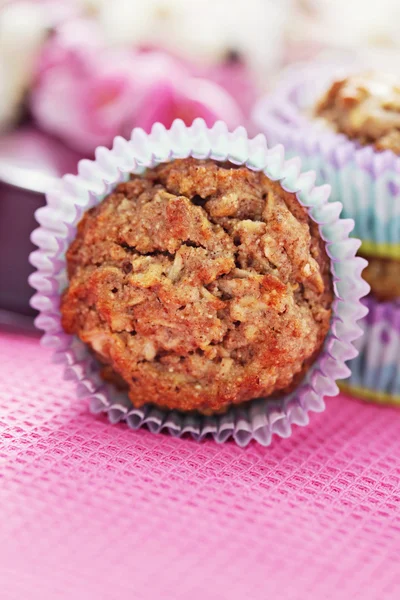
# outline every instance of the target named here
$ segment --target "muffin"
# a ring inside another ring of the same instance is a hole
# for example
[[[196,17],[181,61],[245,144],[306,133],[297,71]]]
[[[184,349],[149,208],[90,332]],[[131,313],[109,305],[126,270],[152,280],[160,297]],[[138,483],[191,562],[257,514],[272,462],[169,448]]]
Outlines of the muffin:
[[[105,412],[112,423],[122,420],[135,429],[145,426],[155,433],[165,430],[175,436],[190,435],[197,441],[210,434],[219,443],[231,437],[242,447],[252,439],[268,446],[273,434],[288,437],[294,424],[307,425],[309,411],[323,411],[324,396],[338,394],[336,380],[349,375],[345,362],[358,354],[352,343],[362,333],[356,322],[367,313],[360,300],[368,288],[359,275],[366,261],[354,256],[358,245],[348,238],[348,228],[328,202],[329,188],[315,186],[313,173],[301,173],[299,161],[286,161],[281,148],[268,149],[263,135],[250,140],[242,127],[231,133],[221,121],[210,129],[198,118],[190,128],[176,120],[169,131],[157,123],[150,134],[135,129],[130,140],[116,138],[112,150],[97,148],[95,161],[80,161],[78,177],[65,176],[48,196],[48,204],[36,213],[40,226],[31,237],[40,248],[30,256],[37,270],[29,280],[36,291],[31,304],[41,312],[35,323],[44,330],[43,343],[55,349],[55,361],[65,364],[65,377],[77,380],[77,395],[89,399],[92,412]]]
[[[389,150],[398,155],[400,154],[400,78],[392,74],[373,72],[353,74],[333,82],[327,91],[317,103],[314,115],[323,119],[338,132],[343,134],[362,145],[371,145],[378,151]]]
[[[76,237],[67,252],[68,287],[62,296],[61,311],[64,330],[79,337],[105,366],[104,376],[126,387],[133,405],[138,407],[151,402],[163,408],[212,414],[225,411],[230,405],[287,391],[304,376],[320,350],[329,328],[333,295],[329,260],[316,223],[312,221],[293,193],[287,192],[263,173],[210,160],[189,158],[160,165],[121,184],[98,205],[87,212],[79,223]]]
[[[354,234],[362,240],[360,252],[370,263],[362,275],[371,287],[371,293],[366,303],[371,313],[362,325],[365,331],[364,339],[359,342],[360,356],[350,364],[353,373],[345,387],[358,395],[397,403],[400,399],[400,379],[396,376],[400,366],[400,341],[397,336],[400,304],[400,77],[392,74],[361,70],[347,73],[340,69],[315,65],[290,74],[272,97],[260,103],[253,116],[270,141],[283,143],[290,153],[300,155],[305,166],[316,170],[318,183],[329,183],[332,187],[331,200],[343,202],[343,215],[355,220]]]
[[[253,112],[253,120],[257,129],[265,134],[270,144],[283,144],[287,155],[301,157],[303,166],[315,170],[318,184],[329,183],[332,187],[330,200],[343,202],[343,216],[354,219],[355,225],[353,235],[362,240],[362,251],[365,255],[400,259],[400,162],[398,140],[400,129],[400,76],[352,70],[317,64],[291,70],[272,93],[259,101]]]

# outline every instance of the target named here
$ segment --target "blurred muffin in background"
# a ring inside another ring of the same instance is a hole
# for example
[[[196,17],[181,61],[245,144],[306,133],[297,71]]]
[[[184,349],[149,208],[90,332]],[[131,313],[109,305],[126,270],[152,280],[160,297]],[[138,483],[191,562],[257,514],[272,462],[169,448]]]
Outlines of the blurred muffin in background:
[[[363,145],[371,145],[378,151],[388,150],[400,155],[400,77],[390,73],[367,71],[369,72],[357,73],[334,81],[319,101],[315,109],[315,115],[323,120],[330,127]]]

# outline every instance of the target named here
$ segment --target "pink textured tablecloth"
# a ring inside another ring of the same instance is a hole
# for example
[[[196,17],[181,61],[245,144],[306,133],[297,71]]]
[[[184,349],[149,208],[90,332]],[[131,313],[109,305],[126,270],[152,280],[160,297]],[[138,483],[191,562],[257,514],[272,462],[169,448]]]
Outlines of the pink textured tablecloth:
[[[63,381],[60,367],[50,363],[50,353],[39,346],[37,339],[3,332],[0,337],[1,388],[0,392],[0,600],[52,600],[245,599],[341,599],[383,600],[400,598],[400,410],[364,404],[343,396],[328,401],[326,413],[312,416],[308,428],[297,428],[289,440],[276,439],[269,449],[253,444],[244,450],[230,443],[220,446],[210,441],[197,443],[111,425],[103,418],[90,415],[86,403],[75,399],[73,384]]]

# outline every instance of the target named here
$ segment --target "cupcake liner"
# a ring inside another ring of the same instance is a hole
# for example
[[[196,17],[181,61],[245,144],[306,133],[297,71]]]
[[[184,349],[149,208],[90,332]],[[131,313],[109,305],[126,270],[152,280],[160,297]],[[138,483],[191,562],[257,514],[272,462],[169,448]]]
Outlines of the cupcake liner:
[[[218,442],[223,442],[232,436],[238,445],[244,446],[254,439],[267,446],[273,433],[285,438],[290,435],[292,424],[305,425],[308,421],[308,411],[323,411],[325,395],[335,395],[338,391],[335,381],[350,374],[344,362],[357,354],[351,342],[362,334],[357,321],[367,313],[360,300],[370,289],[360,276],[366,261],[355,256],[360,242],[347,237],[353,226],[353,222],[339,219],[342,205],[328,203],[329,186],[314,187],[315,173],[300,173],[300,160],[285,161],[283,147],[268,148],[262,134],[250,140],[242,127],[230,133],[224,123],[218,122],[209,130],[202,119],[196,119],[190,128],[177,119],[169,130],[156,123],[148,136],[142,129],[134,129],[130,140],[116,137],[112,150],[97,148],[95,161],[83,160],[79,163],[78,176],[65,175],[47,197],[47,205],[35,213],[40,227],[33,232],[32,239],[39,249],[31,254],[30,260],[37,270],[30,278],[30,283],[37,291],[30,303],[41,312],[35,323],[44,330],[43,344],[54,349],[56,361],[64,364],[65,376],[76,381],[78,396],[89,399],[93,413],[105,412],[113,423],[124,421],[134,430],[145,425],[152,433],[164,430],[175,436],[190,434],[196,441],[210,435]],[[59,304],[60,294],[67,284],[66,275],[65,251],[75,236],[77,224],[86,210],[98,203],[119,183],[127,180],[131,173],[137,174],[160,163],[189,156],[243,164],[254,171],[263,170],[270,179],[279,180],[286,190],[296,192],[300,203],[306,207],[312,219],[318,223],[330,257],[335,295],[331,327],[319,357],[295,391],[279,399],[259,399],[229,409],[226,414],[209,417],[193,413],[187,414],[160,409],[149,404],[135,409],[125,395],[100,379],[98,364],[80,340],[63,332],[60,321]]]
[[[274,93],[259,101],[254,110],[252,118],[258,130],[265,134],[269,144],[283,143],[289,157],[300,156],[304,167],[316,171],[318,183],[328,183],[332,186],[331,201],[341,201],[343,205],[343,217],[355,219],[354,236],[362,240],[362,253],[369,255],[400,259],[400,157],[389,151],[379,152],[368,146],[362,147],[357,143],[321,124],[321,120],[313,119],[311,112],[316,102],[334,79],[348,75],[355,67],[347,68],[322,65],[318,64],[290,69]]]
[[[395,404],[400,406],[400,299],[390,302],[379,302],[370,295],[363,302],[370,312],[360,323],[364,331],[364,335],[355,343],[359,351],[359,355],[350,361],[351,375],[345,383],[340,383],[340,387],[345,391],[357,396],[377,402]]]

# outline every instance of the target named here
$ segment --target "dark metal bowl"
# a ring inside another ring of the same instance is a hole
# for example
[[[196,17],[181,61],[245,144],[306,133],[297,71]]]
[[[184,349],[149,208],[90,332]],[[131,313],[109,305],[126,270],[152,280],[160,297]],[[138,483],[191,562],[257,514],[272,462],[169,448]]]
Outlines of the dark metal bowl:
[[[66,173],[75,173],[80,156],[66,148],[60,143],[30,126],[26,126],[0,138],[0,303],[0,322],[10,320],[15,314],[32,318],[36,312],[28,304],[33,292],[27,281],[29,274],[33,271],[28,258],[34,247],[30,239],[31,232],[37,225],[34,216],[35,210],[45,204],[45,193],[54,183],[55,179]]]

